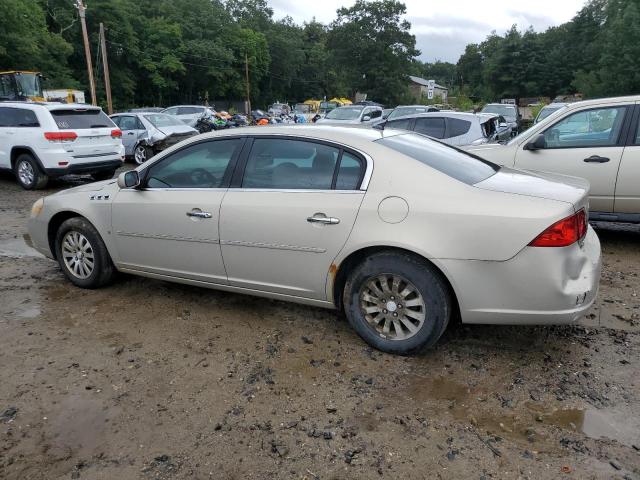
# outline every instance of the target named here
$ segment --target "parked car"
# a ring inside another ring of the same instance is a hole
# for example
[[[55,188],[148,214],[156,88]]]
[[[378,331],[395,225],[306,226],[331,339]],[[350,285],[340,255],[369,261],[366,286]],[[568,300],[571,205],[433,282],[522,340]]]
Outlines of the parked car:
[[[563,103],[557,102],[559,103],[552,103],[545,106],[540,110],[534,121],[534,125],[538,123],[552,114],[566,107],[570,103]]]
[[[325,117],[316,120],[315,124],[332,124],[339,125],[368,123],[379,118],[381,118],[383,109],[378,106],[358,105],[354,104],[337,108],[327,113]]]
[[[138,164],[142,164],[159,152],[191,136],[199,134],[197,130],[187,125],[173,116],[161,113],[147,112],[149,113],[134,113],[114,114],[110,118],[122,130],[122,142],[125,148],[125,155],[133,160]]]
[[[552,172],[586,178],[591,183],[590,202],[592,220],[640,222],[640,131],[638,119],[640,112],[640,96],[583,101],[570,104],[535,125],[512,140],[506,145],[491,145],[469,148],[473,153],[493,162],[510,167],[532,170]]]
[[[486,113],[478,113],[477,115],[481,117],[489,118],[494,124],[494,128],[488,127],[488,128],[494,131],[493,140],[500,142],[506,142],[514,136],[513,133],[512,127],[502,115]]]
[[[140,108],[136,108],[130,109],[126,112],[131,113],[159,113],[165,110],[165,108],[161,107],[142,107]]]
[[[186,124],[194,128],[198,122],[202,117],[211,117],[215,114],[209,107],[193,105],[186,105],[182,106],[175,106],[162,110],[162,113],[168,114],[176,117]]]
[[[19,184],[27,190],[44,188],[51,177],[57,177],[69,174],[90,174],[97,180],[111,178],[124,161],[124,149],[121,139],[121,131],[100,108],[81,104],[18,102],[2,102],[0,106],[0,169],[13,170]]]
[[[513,135],[515,136],[520,130],[521,119],[521,115],[517,106],[513,104],[491,103],[483,107],[480,113],[488,113],[502,115],[506,120],[508,125],[511,129]]]
[[[414,115],[424,113],[437,112],[440,110],[432,106],[420,105],[406,105],[402,106],[398,106],[391,112],[387,118],[391,120],[392,119],[406,116],[410,115]]]
[[[276,129],[253,127],[201,135],[169,148],[138,168],[120,175],[118,181],[86,185],[38,200],[33,206],[28,230],[36,249],[57,260],[66,277],[79,288],[97,288],[109,282],[117,271],[200,286],[342,310],[357,333],[372,346],[386,352],[406,354],[434,345],[454,315],[466,323],[539,324],[572,322],[589,309],[597,295],[600,267],[600,243],[588,221],[588,183],[581,179],[530,173],[501,167],[415,133],[329,126],[282,126]]]
[[[374,126],[374,128],[381,129],[393,128],[413,131],[440,140],[445,143],[458,146],[494,142],[500,140],[499,135],[509,135],[509,131],[500,130],[499,116],[487,114],[477,115],[472,113],[452,112],[433,112],[406,116],[388,120]]]

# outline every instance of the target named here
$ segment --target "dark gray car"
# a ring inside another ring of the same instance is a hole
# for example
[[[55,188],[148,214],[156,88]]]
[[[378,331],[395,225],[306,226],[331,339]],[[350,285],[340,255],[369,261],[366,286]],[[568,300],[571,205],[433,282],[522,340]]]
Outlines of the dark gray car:
[[[157,153],[187,138],[198,134],[197,130],[187,125],[175,117],[163,113],[147,112],[145,113],[129,113],[115,114],[110,117],[122,132],[122,141],[125,147],[125,155],[140,165]]]

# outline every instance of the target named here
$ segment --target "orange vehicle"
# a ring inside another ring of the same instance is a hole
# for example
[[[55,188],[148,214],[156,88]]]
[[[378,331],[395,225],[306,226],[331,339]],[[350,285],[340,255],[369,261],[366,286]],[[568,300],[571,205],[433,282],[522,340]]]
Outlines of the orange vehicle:
[[[8,71],[0,71],[0,100],[11,101],[35,101],[44,102],[45,100],[42,89],[41,82],[42,77],[41,72],[21,70],[12,70]]]

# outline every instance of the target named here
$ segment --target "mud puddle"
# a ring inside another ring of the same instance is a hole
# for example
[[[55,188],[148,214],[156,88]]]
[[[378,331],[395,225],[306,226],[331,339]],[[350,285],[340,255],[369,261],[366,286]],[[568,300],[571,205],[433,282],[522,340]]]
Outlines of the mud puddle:
[[[640,419],[621,411],[597,409],[591,407],[564,409],[533,402],[524,402],[502,415],[500,407],[491,408],[487,386],[472,387],[462,384],[443,376],[432,378],[412,375],[408,389],[413,400],[427,404],[437,403],[440,408],[444,407],[455,420],[462,423],[469,423],[486,433],[508,438],[516,442],[531,444],[539,450],[549,450],[555,448],[556,444],[551,437],[554,428],[581,433],[593,439],[609,438],[627,446],[637,445],[640,441]]]
[[[34,249],[30,237],[26,234],[21,237],[0,241],[0,257],[22,258],[23,257],[37,257],[44,258],[44,256]]]

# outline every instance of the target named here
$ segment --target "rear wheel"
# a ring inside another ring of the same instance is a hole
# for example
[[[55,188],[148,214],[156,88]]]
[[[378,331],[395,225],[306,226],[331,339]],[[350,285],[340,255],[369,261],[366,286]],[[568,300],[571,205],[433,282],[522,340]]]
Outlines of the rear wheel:
[[[386,352],[405,355],[416,353],[435,344],[444,331],[450,319],[452,302],[446,285],[440,274],[431,264],[410,254],[391,252],[381,252],[367,258],[351,272],[345,286],[343,300],[348,321],[360,336],[373,347]]]
[[[63,222],[56,235],[55,248],[56,257],[61,268],[66,277],[75,285],[82,288],[98,288],[110,282],[115,274],[115,269],[108,252],[97,230],[86,219],[79,217],[74,217]]]
[[[37,163],[32,155],[26,153],[18,155],[14,167],[14,173],[19,184],[26,190],[33,190],[45,188],[48,182],[49,177],[41,171]]]
[[[107,180],[113,178],[114,175],[116,171],[116,169],[106,171],[98,172],[92,174],[92,178],[97,181]]]
[[[143,145],[137,145],[134,150],[134,160],[136,164],[140,165],[150,159],[153,155],[153,150],[147,146]]]

